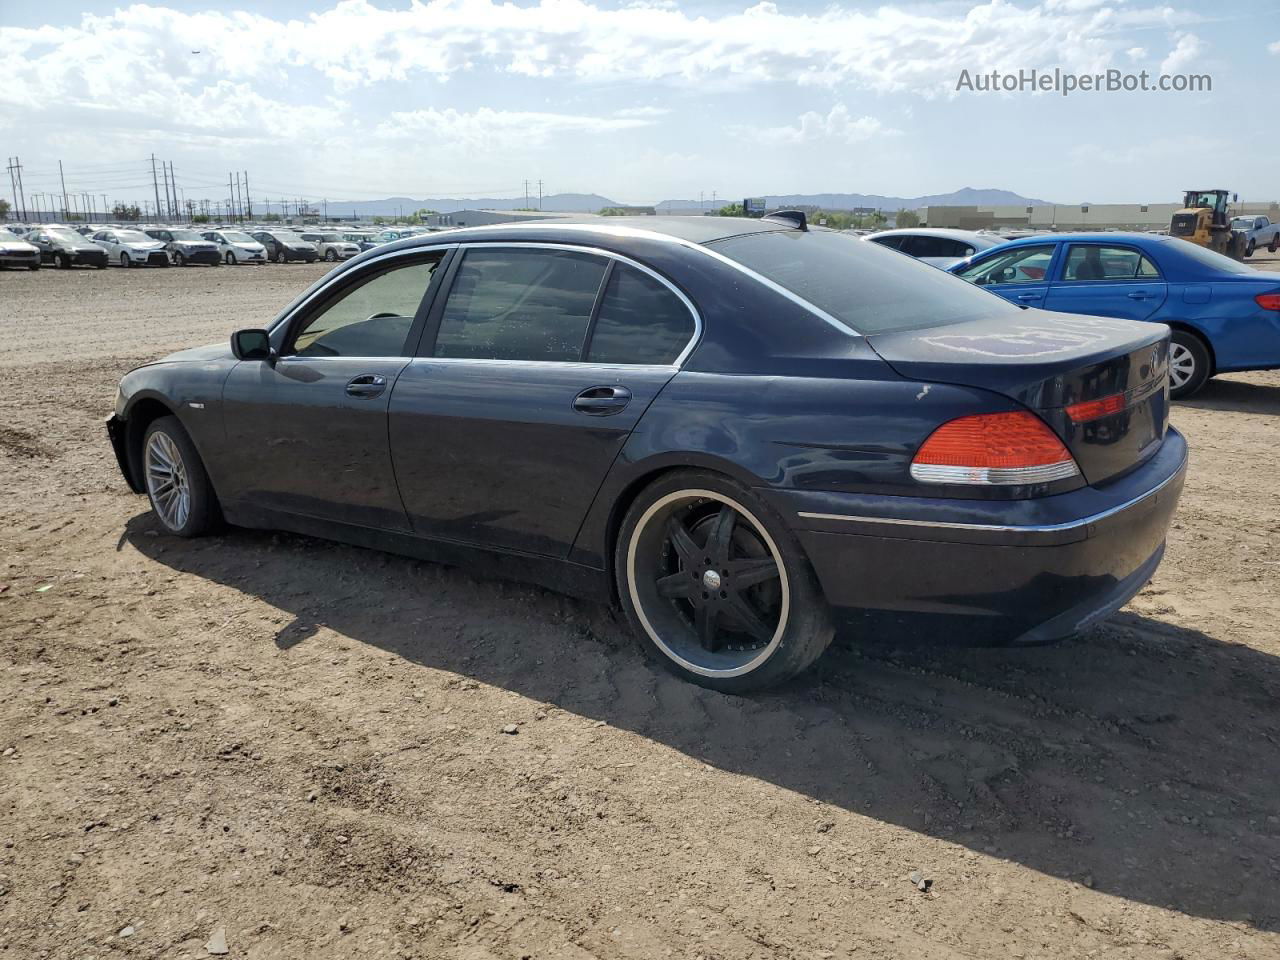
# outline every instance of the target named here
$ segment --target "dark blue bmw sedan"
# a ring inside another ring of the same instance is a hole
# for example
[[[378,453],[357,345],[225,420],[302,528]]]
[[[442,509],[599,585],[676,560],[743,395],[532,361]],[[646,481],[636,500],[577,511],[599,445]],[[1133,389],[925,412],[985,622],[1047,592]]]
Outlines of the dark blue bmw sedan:
[[[1027,310],[899,253],[840,234],[807,229],[799,214],[758,219],[648,218],[510,225],[445,232],[378,247],[331,271],[262,328],[237,331],[229,343],[184,351],[124,376],[108,431],[124,475],[170,533],[192,537],[228,524],[288,530],[515,577],[621,605],[648,653],[686,679],[727,692],[759,688],[793,677],[820,657],[841,622],[864,635],[922,634],[942,641],[1029,644],[1063,638],[1118,609],[1153,576],[1182,486],[1188,450],[1169,423],[1169,330],[1164,325]]]

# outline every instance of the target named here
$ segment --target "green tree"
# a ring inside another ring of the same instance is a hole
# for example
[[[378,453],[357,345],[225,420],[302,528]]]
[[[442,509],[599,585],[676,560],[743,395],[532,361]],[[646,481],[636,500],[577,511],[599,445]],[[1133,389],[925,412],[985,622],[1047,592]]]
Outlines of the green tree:
[[[137,221],[141,218],[142,212],[137,204],[130,204],[116,203],[112,209],[112,219],[118,221]]]
[[[918,227],[920,223],[920,218],[917,212],[911,210],[899,209],[895,217],[896,226],[900,228],[911,228]]]
[[[0,198],[0,219],[4,219],[7,220],[11,207],[10,203],[6,200]]]
[[[205,214],[197,214],[191,217],[193,223],[200,223],[202,224],[210,222],[210,217]]]
[[[716,211],[716,215],[727,217],[742,217],[746,215],[744,205],[740,202],[726,205],[720,208]]]

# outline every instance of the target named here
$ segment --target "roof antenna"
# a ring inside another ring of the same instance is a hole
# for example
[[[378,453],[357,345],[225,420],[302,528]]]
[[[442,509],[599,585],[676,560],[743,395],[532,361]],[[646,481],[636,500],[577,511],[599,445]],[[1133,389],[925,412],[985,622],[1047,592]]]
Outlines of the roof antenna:
[[[768,214],[760,219],[786,225],[804,232],[808,231],[806,214],[799,210],[780,210]]]

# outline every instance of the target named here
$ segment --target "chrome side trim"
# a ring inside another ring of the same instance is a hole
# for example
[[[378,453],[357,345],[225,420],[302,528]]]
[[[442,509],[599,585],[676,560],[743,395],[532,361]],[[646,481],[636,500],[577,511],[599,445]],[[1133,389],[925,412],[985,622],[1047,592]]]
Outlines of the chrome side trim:
[[[798,512],[799,518],[877,524],[884,524],[941,529],[968,530],[991,532],[1026,533],[1053,533],[1072,530],[1102,521],[1134,507],[1154,496],[1168,484],[1182,476],[1186,465],[1185,459],[1178,470],[1155,487],[1139,496],[1119,505],[1089,516],[1056,524],[1030,525],[1011,525],[926,521],[909,519],[807,512]]]
[[[331,287],[346,277],[348,270],[334,271],[319,280],[317,285],[305,291],[282,310],[266,329],[269,334],[274,334],[279,327],[288,325],[299,311],[305,309],[313,300],[322,295]],[[369,258],[362,266],[391,260],[402,257],[409,257],[435,251],[447,251],[459,247],[460,243],[452,242],[402,248]],[[350,261],[340,261],[346,263]]]
[[[460,250],[505,248],[528,249],[555,249],[595,256],[623,263],[649,276],[664,286],[681,301],[693,319],[694,325],[693,336],[671,365],[677,369],[681,367],[701,339],[703,331],[703,322],[699,312],[690,299],[671,281],[651,268],[625,255],[601,248],[555,242],[526,242],[512,241],[476,242],[468,241],[458,245]],[[582,363],[582,361],[562,361],[566,363]],[[422,359],[448,359],[435,357]]]

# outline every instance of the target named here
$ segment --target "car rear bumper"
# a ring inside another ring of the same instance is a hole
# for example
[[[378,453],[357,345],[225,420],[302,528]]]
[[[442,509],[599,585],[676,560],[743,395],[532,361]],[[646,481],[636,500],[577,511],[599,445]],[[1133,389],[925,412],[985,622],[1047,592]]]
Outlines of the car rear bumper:
[[[767,494],[775,507],[791,518],[829,601],[840,618],[889,635],[966,643],[1042,643],[1068,636],[1116,611],[1147,583],[1162,558],[1167,530],[1180,496],[1186,471],[1187,447],[1181,435],[1171,428],[1158,454],[1116,482],[1050,497],[1018,501],[966,501],[787,491]]]

